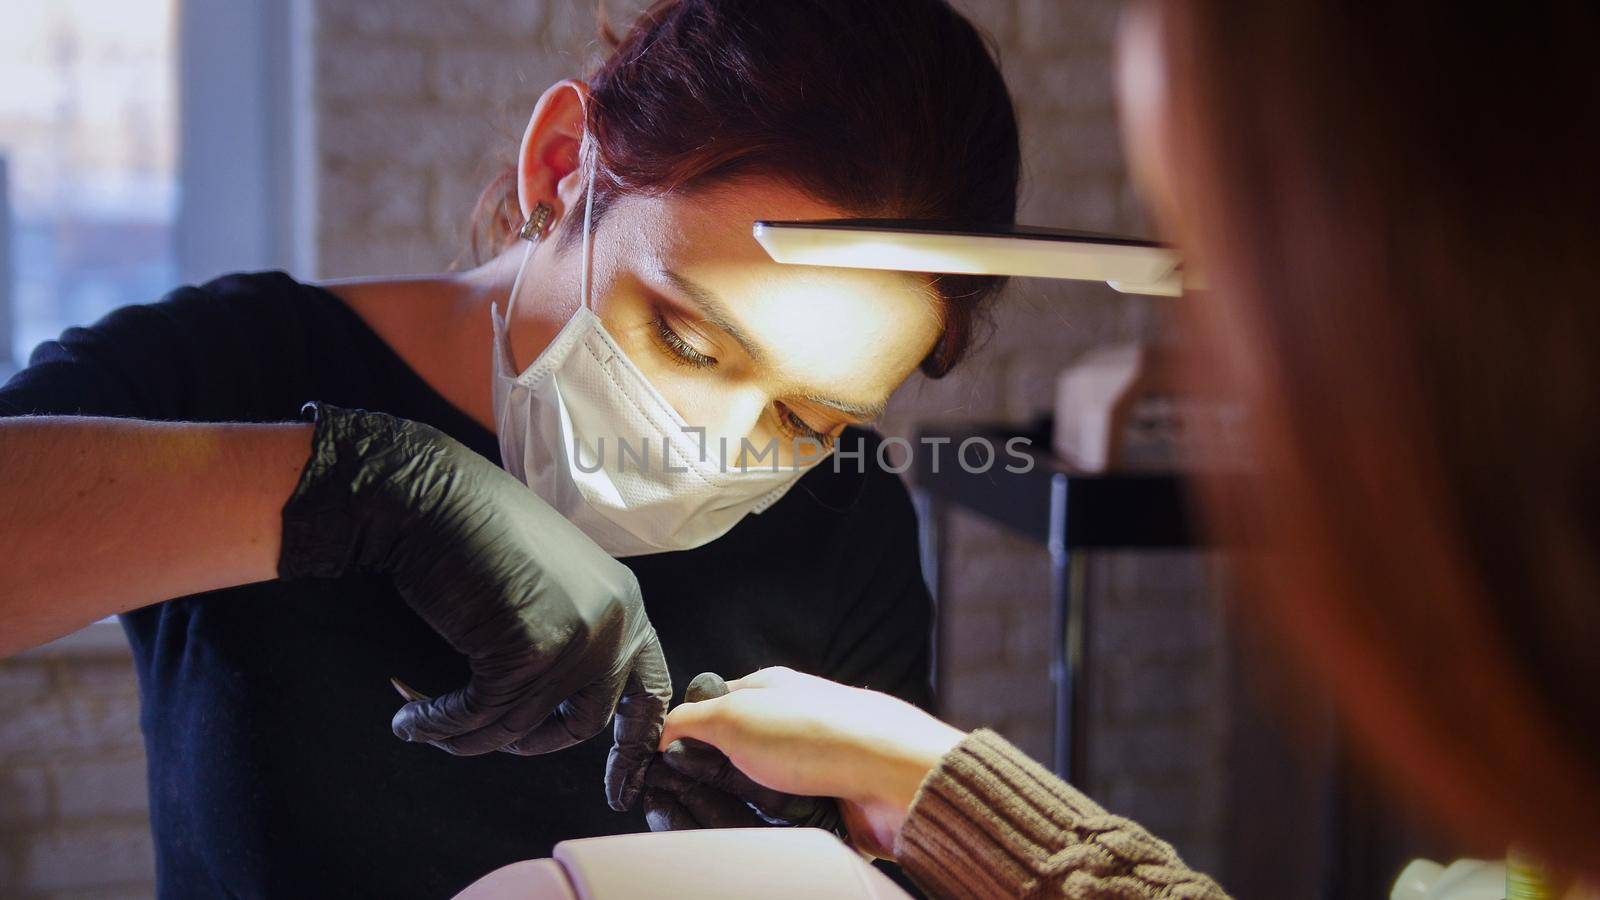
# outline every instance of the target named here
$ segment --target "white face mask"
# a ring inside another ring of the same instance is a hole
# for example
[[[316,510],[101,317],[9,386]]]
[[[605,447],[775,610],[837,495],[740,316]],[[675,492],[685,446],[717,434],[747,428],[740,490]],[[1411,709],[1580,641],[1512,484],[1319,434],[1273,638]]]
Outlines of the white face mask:
[[[762,512],[780,498],[825,452],[809,453],[805,467],[780,466],[776,450],[748,468],[729,467],[719,441],[709,447],[702,430],[692,429],[626,356],[592,309],[590,294],[592,183],[585,201],[580,308],[534,362],[519,375],[513,369],[507,324],[537,238],[529,243],[512,289],[505,319],[491,307],[494,336],[494,408],[503,465],[614,557],[697,548],[723,535],[748,514]]]

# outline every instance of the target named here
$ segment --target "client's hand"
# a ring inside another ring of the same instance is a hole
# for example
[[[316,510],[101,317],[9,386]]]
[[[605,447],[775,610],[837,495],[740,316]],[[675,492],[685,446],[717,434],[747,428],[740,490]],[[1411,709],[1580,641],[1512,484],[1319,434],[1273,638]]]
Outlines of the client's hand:
[[[644,803],[647,821],[653,831],[711,828],[777,826],[818,828],[845,836],[839,805],[832,797],[803,796],[774,790],[754,781],[734,767],[725,754],[711,745],[689,738],[674,741],[648,770]],[[695,703],[725,696],[731,688],[718,674],[706,672],[695,677],[685,689],[684,702]]]
[[[889,857],[911,801],[925,776],[962,737],[962,732],[889,695],[846,686],[784,668],[768,668],[729,683],[730,693],[714,699],[682,704],[670,713],[660,744],[669,759],[683,748],[669,746],[681,739],[695,739],[719,748],[742,773],[767,788],[795,795],[837,797],[854,845],[880,856]]]

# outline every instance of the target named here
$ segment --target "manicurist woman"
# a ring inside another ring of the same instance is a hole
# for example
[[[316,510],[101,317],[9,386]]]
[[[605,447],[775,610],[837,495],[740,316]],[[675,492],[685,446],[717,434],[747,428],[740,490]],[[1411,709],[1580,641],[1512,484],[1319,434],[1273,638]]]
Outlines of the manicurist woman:
[[[1423,807],[1478,855],[1535,859],[1564,900],[1600,897],[1600,448],[1600,172],[1600,79],[1591,57],[1600,11],[1588,4],[1530,6],[1508,22],[1502,11],[1453,5],[1296,4],[1264,0],[1149,0],[1129,5],[1120,40],[1122,106],[1132,164],[1161,221],[1213,288],[1182,302],[1198,347],[1190,377],[1244,400],[1251,411],[1251,476],[1208,486],[1218,533],[1239,546],[1247,615],[1325,685],[1400,797]],[[711,783],[749,785],[678,737],[708,741],[767,789],[840,797],[857,845],[895,859],[933,897],[1222,898],[1218,884],[1185,866],[1168,844],[1052,775],[990,730],[963,733],[890,696],[791,671],[765,670],[733,682],[730,694],[676,707],[663,737],[668,764]]]
[[[489,258],[475,269],[432,277],[307,284],[280,273],[234,275],[117,312],[41,346],[1,392],[0,653],[16,653],[114,613],[122,616],[139,672],[162,896],[445,896],[500,864],[547,854],[556,840],[643,827],[633,807],[675,681],[703,670],[745,671],[780,663],[927,703],[929,602],[918,573],[912,512],[900,481],[870,465],[820,463],[808,447],[875,450],[865,426],[912,372],[943,376],[967,350],[974,315],[997,281],[774,266],[750,237],[753,220],[873,216],[1010,222],[1017,190],[1019,144],[1009,97],[985,43],[943,0],[666,0],[644,16],[586,81],[562,81],[539,97],[513,165],[485,198]],[[400,706],[391,676],[435,697]],[[745,444],[782,455],[746,467]]]

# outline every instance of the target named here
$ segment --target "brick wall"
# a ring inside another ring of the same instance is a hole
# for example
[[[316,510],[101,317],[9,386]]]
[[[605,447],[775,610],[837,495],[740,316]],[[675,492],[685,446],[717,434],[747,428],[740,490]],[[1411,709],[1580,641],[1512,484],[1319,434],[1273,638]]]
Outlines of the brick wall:
[[[590,0],[311,0],[316,86],[314,91],[317,271],[301,274],[326,277],[433,272],[455,260],[464,240],[462,225],[480,186],[511,153],[535,98],[551,81],[580,72],[595,48]],[[1159,830],[1195,865],[1212,869],[1223,859],[1222,792],[1227,673],[1204,560],[1193,554],[1098,554],[1088,559],[1093,690],[1088,788],[1114,808]],[[86,657],[37,657],[0,663],[0,698],[23,712],[0,720],[0,897],[148,895],[150,867],[132,673],[126,657],[99,653]],[[1113,0],[956,0],[997,40],[1021,116],[1028,179],[1022,215],[1026,221],[1132,233],[1148,231],[1123,169],[1111,96],[1111,34],[1119,4]],[[993,724],[1039,758],[1049,754],[1047,560],[1043,551],[981,520],[955,513],[948,535],[944,714],[962,725]],[[895,400],[884,430],[907,436],[926,421],[1025,421],[1051,406],[1055,373],[1092,346],[1158,334],[1162,302],[1119,295],[1102,286],[1017,283],[998,304],[994,339],[962,369],[942,382],[912,381]],[[610,0],[619,21],[643,0]]]
[[[548,86],[561,78],[580,75],[600,46],[595,39],[594,4],[585,0],[472,0],[447,4],[421,0],[314,0],[315,102],[318,273],[326,277],[437,272],[455,260],[465,244],[464,226],[480,188],[513,156],[534,103]],[[617,22],[627,22],[645,0],[610,0],[608,7]]]
[[[0,662],[0,695],[6,712],[0,716],[0,897],[28,900],[35,898],[133,898],[153,895],[153,856],[148,828],[144,762],[135,679],[125,644],[116,625],[98,625],[63,644]]]

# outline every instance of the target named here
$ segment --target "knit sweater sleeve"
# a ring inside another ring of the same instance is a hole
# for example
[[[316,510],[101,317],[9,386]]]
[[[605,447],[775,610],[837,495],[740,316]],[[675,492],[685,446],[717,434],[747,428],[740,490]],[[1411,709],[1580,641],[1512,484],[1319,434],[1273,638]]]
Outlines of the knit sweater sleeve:
[[[952,749],[922,783],[894,848],[899,862],[920,887],[936,898],[1040,897],[1091,900],[1228,900],[1214,880],[1185,866],[1172,847],[1129,820],[1110,814],[990,730],[977,730]]]

